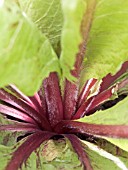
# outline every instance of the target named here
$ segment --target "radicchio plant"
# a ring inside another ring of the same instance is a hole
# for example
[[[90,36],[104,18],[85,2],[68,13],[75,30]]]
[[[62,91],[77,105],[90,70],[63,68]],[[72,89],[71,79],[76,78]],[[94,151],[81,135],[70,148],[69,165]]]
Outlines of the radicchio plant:
[[[96,110],[104,104],[104,102],[110,100],[113,95],[127,85],[127,79],[122,80],[120,83],[112,84],[117,77],[117,76],[126,71],[128,65],[127,61],[122,67],[122,68],[115,76],[107,75],[103,80],[96,90],[97,94],[91,94],[91,90],[96,85],[97,79],[90,79],[85,85],[79,96],[77,96],[77,101],[72,94],[76,92],[77,89],[75,84],[68,81],[65,82],[64,98],[62,99],[61,93],[59,85],[58,78],[56,73],[51,73],[48,78],[45,79],[39,91],[32,97],[27,97],[13,85],[12,85],[0,90],[0,100],[5,103],[0,104],[0,112],[12,119],[16,118],[17,123],[8,125],[1,125],[0,130],[15,131],[25,131],[26,135],[32,133],[27,138],[25,142],[14,152],[12,157],[5,170],[16,170],[21,167],[22,163],[26,161],[30,154],[39,147],[41,143],[54,137],[54,136],[61,135],[64,137],[69,139],[82,164],[84,165],[84,169],[90,170],[92,169],[91,164],[86,152],[85,152],[79,139],[79,135],[83,135],[87,137],[96,137],[100,138],[100,136],[118,138],[128,138],[128,126],[124,125],[100,125],[88,123],[83,123],[76,120],[88,115],[93,114]],[[18,121],[23,121],[19,124]]]
[[[92,10],[95,6],[94,0],[92,0],[87,7],[87,12],[84,16],[82,22],[80,20],[81,30],[83,40],[75,57],[74,67],[68,76],[62,80],[60,74],[56,72],[56,69],[50,70],[48,76],[42,79],[42,83],[38,91],[32,96],[27,96],[12,83],[0,89],[0,106],[1,120],[0,129],[1,135],[4,132],[12,132],[17,141],[18,146],[16,146],[8,159],[5,166],[5,170],[17,170],[21,168],[26,169],[28,168],[27,161],[33,152],[35,152],[38,158],[40,152],[38,149],[41,145],[50,140],[57,141],[64,139],[69,141],[81,164],[80,168],[87,170],[92,170],[97,168],[92,162],[91,157],[85,147],[85,146],[94,151],[98,151],[100,155],[114,162],[119,169],[127,170],[127,168],[123,161],[114,155],[108,153],[109,148],[98,145],[104,141],[109,144],[110,139],[128,139],[128,127],[127,123],[118,123],[120,121],[117,117],[117,123],[102,123],[95,122],[95,114],[99,119],[99,115],[108,113],[115,115],[116,109],[123,106],[123,102],[119,100],[125,100],[124,105],[126,108],[128,88],[128,80],[127,76],[128,72],[128,61],[124,60],[120,69],[113,75],[109,72],[104,78],[100,79],[92,77],[91,79],[85,80],[81,88],[81,73],[84,69],[83,61],[85,56],[86,51],[87,39],[91,25],[93,14]],[[3,142],[4,146],[12,137],[5,136]],[[67,67],[63,57],[60,63],[63,69]],[[41,166],[39,167],[41,160],[36,164],[36,169],[41,169]],[[43,48],[49,46],[46,39],[43,41],[47,44]],[[63,71],[65,76],[67,75],[68,71]],[[111,110],[114,104],[115,111]],[[6,159],[6,153],[2,154]],[[15,27],[17,23],[10,26]],[[119,151],[122,149],[116,147]],[[7,8],[9,12],[11,8]],[[56,51],[58,54],[58,50],[56,47]],[[127,160],[127,156],[123,158]],[[16,41],[12,39],[11,42]],[[63,64],[65,64],[64,68],[63,68]],[[126,116],[126,122],[128,117]],[[20,135],[22,131],[23,135]],[[109,114],[108,115],[108,121],[109,119]],[[18,28],[17,33],[18,35]]]

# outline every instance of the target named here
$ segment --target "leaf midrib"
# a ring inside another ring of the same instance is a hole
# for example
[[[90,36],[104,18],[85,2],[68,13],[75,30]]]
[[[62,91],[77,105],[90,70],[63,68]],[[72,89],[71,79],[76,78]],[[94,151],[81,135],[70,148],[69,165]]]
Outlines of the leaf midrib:
[[[92,23],[94,14],[95,12],[97,1],[95,0],[89,0],[87,3],[87,8],[85,13],[83,17],[83,20],[81,26],[82,37],[83,37],[85,43],[87,44],[88,39],[90,30],[91,28]]]

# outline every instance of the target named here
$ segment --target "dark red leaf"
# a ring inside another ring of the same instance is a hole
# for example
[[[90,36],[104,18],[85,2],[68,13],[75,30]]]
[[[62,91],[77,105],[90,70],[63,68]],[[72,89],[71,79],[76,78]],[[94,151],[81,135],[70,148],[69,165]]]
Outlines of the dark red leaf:
[[[47,109],[45,96],[44,92],[43,85],[42,86],[38,92],[38,94],[40,98],[41,106],[41,110],[40,110],[43,115],[48,118],[48,114]]]
[[[54,128],[55,132],[60,133],[78,133],[92,135],[96,136],[100,136],[116,138],[128,138],[128,125],[104,125],[92,124],[80,122],[74,121],[62,121]]]
[[[76,114],[71,118],[74,119],[78,119],[85,116],[86,115],[88,115],[94,112],[95,110],[96,112],[97,107],[101,105],[103,103],[111,98],[113,94],[114,87],[113,87],[109,89],[105,91],[104,91],[101,93],[95,96],[90,98],[84,103],[83,103],[77,111]]]
[[[30,97],[28,97],[19,90],[16,86],[11,84],[12,85],[7,86],[6,88],[16,95],[17,97],[27,102],[31,107],[35,108],[33,104],[29,98]]]
[[[0,125],[0,131],[12,131],[17,132],[22,131],[26,131],[27,133],[32,132],[39,131],[39,128],[35,125],[34,125],[27,123],[16,123],[18,124],[4,125]]]
[[[33,123],[31,124],[36,124],[36,122],[29,116],[22,111],[12,108],[8,106],[6,106],[2,104],[0,104],[0,112],[6,115],[13,116],[11,117],[17,118],[26,122]]]
[[[103,83],[102,81],[100,92],[101,92],[109,88],[114,81],[118,78],[124,73],[126,72],[127,69],[128,71],[128,61],[124,62],[124,63],[121,68],[116,74],[112,76],[113,75],[109,74],[105,77],[103,79]]]
[[[34,96],[29,97],[29,98],[34,105],[36,110],[39,114],[41,114],[40,110],[41,112],[41,103],[40,98],[37,92],[36,94],[35,92]]]
[[[85,114],[88,115],[89,115],[92,110],[97,111],[95,109],[103,103],[109,100],[110,100],[110,99],[112,96],[114,92],[115,87],[113,87],[109,89],[105,91],[104,91],[96,96],[94,97],[89,105],[86,109],[86,110]]]
[[[78,96],[78,85],[75,84],[67,80],[65,82],[64,99],[64,102],[63,100],[64,106],[64,119],[69,120],[70,120],[72,116],[75,112],[76,111],[76,107]]]
[[[46,130],[51,130],[50,124],[49,123],[46,118],[47,117],[45,117],[42,115],[41,115],[35,110],[26,103],[15,96],[9,93],[3,89],[1,89],[0,92],[0,100],[4,101],[12,105],[12,106],[16,106],[14,107],[18,108],[23,111],[30,117],[34,119],[40,126]]]
[[[68,120],[70,120],[73,114],[75,113],[77,101],[78,99],[78,91],[79,85],[78,81],[80,75],[83,59],[85,52],[85,41],[83,41],[79,47],[79,50],[77,55],[76,56],[76,61],[74,66],[74,70],[71,71],[71,74],[78,80],[75,83],[71,82],[67,80],[65,81],[64,94],[64,118]]]
[[[80,106],[80,107],[72,117],[71,119],[74,120],[75,119],[79,119],[85,116],[86,114],[86,108],[87,110],[90,105],[91,105],[91,101],[92,102],[94,97],[92,97],[90,98]]]
[[[48,111],[48,118],[51,125],[53,127],[61,120],[63,119],[63,110],[62,99],[59,85],[58,78],[56,73],[51,73],[48,78],[47,77],[44,81],[44,90],[46,98],[46,100]]]
[[[89,94],[91,89],[95,84],[97,81],[98,80],[93,78],[89,80],[88,80],[82,90],[79,96],[78,101],[78,107],[80,107],[86,100]]]

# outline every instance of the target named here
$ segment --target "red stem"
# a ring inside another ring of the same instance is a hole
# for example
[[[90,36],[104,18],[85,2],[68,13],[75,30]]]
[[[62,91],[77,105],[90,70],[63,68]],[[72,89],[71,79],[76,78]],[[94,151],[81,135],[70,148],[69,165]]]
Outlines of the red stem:
[[[79,96],[78,103],[78,107],[80,107],[86,100],[89,94],[92,87],[94,86],[97,81],[98,80],[93,78],[89,80],[88,80],[82,90]]]
[[[15,96],[14,96],[11,94],[7,92],[3,89],[1,89],[0,92],[0,100],[2,100],[12,105],[13,106],[14,106],[25,112],[26,114],[32,118],[37,122],[39,126],[46,130],[51,130],[51,128],[49,123],[46,118],[47,117],[45,117],[42,115],[41,115],[35,110],[26,103]]]
[[[68,134],[70,135],[63,135],[69,139],[75,151],[78,155],[79,158],[81,162],[84,166],[84,170],[93,170],[89,159],[84,149],[83,148],[83,147],[79,139],[74,135]]]
[[[6,125],[0,125],[0,131],[10,131],[19,132],[23,131],[28,133],[32,132],[31,133],[33,132],[40,131],[40,129],[37,129],[39,128],[35,125],[34,125],[27,123],[16,123],[18,124]]]
[[[26,122],[28,122],[32,124],[36,124],[36,122],[29,116],[22,111],[18,110],[8,106],[1,104],[0,105],[0,112],[4,114],[4,115],[8,115],[18,119],[22,120]]]
[[[103,78],[103,83],[102,81],[100,92],[101,92],[109,88],[114,81],[118,78],[124,73],[128,70],[128,61],[127,61],[125,62],[124,62],[121,68],[116,74],[112,76],[113,75],[109,74],[107,76]]]
[[[108,100],[112,97],[113,93],[112,89],[114,89],[114,87],[111,88],[101,93],[96,96],[90,98],[84,103],[83,103],[76,113],[72,118],[73,119],[78,119],[85,116],[86,115],[88,115],[92,113],[93,112],[95,112],[98,107],[103,103]]]
[[[76,106],[78,98],[78,91],[79,85],[78,81],[81,70],[81,67],[84,55],[85,49],[85,42],[84,42],[80,45],[80,49],[78,55],[77,53],[76,61],[74,66],[74,70],[71,71],[71,73],[77,80],[77,82],[75,83],[73,83],[67,80],[65,81],[64,94],[64,117],[66,120],[70,120],[72,116],[75,112],[76,110]]]
[[[47,77],[44,81],[44,89],[46,100],[48,111],[48,118],[51,125],[53,128],[59,121],[63,120],[63,110],[62,99],[59,85],[58,78],[57,74],[55,73],[51,73],[48,78]]]
[[[106,125],[92,124],[80,122],[74,121],[61,121],[54,129],[55,132],[58,133],[67,133],[67,132],[72,134],[77,133],[85,134],[89,135],[98,136],[96,137],[100,136],[116,138],[126,138],[127,140],[128,136],[128,126],[126,125]]]

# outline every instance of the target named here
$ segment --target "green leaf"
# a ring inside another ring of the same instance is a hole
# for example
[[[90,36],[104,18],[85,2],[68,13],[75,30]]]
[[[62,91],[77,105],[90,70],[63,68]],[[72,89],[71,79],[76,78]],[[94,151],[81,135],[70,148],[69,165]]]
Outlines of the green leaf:
[[[121,65],[124,61],[128,60],[128,54],[127,56],[128,50],[128,29],[127,31],[128,23],[128,1],[120,0],[112,0],[114,1],[108,0],[98,0],[96,6],[94,10],[94,16],[92,22],[92,26],[90,31],[86,49],[86,56],[88,60],[84,63],[84,67],[82,79],[81,78],[82,84],[87,80],[93,77],[100,79],[102,78],[109,73],[115,74],[121,67]]]
[[[0,145],[8,146],[12,146],[17,143],[17,140],[19,136],[20,136],[20,137],[25,135],[26,133],[26,131],[15,131],[17,130],[10,131],[6,129],[7,130],[0,130]],[[1,129],[1,125],[14,125],[19,124],[17,125],[22,125],[22,123],[18,123],[17,121],[7,119],[7,117],[2,115],[1,113],[0,116],[0,127]]]
[[[127,97],[121,101],[114,106],[108,109],[95,112],[95,113],[89,116],[85,116],[85,117],[78,120],[78,121],[82,122],[91,123],[99,124],[110,125],[128,125],[128,97]]]
[[[128,164],[128,160],[127,162],[128,157],[127,153],[118,148],[121,154],[122,155],[118,155],[114,153],[116,151],[116,147],[113,145],[107,143],[109,142],[105,141],[104,142],[104,148],[101,148],[101,147],[89,142],[81,140],[84,145],[86,153],[87,152],[93,168],[93,170],[108,170],[110,167],[113,170],[127,170]]]
[[[1,170],[5,170],[5,168],[7,164],[9,159],[11,159],[11,152],[13,151],[12,148],[13,147],[8,147],[1,145],[0,146],[0,158],[1,162],[0,167]]]
[[[128,140],[126,139],[116,139],[110,138],[106,138],[106,140],[107,140],[113,144],[114,144],[119,147],[125,151],[127,151],[128,153]]]
[[[47,141],[40,145],[40,146],[36,151],[32,152],[32,153],[25,164],[22,165],[22,170],[45,170],[49,169],[50,170],[61,170],[59,169],[68,170],[72,170],[76,169],[77,170],[81,170],[83,169],[81,164],[76,153],[74,153],[74,152],[68,141],[64,139],[61,139],[57,140],[51,140]],[[25,139],[16,144],[15,146],[9,147],[5,147],[1,145],[0,146],[0,158],[1,162],[0,167],[1,170],[4,169],[11,158],[11,157],[13,153],[25,140]],[[30,146],[27,147],[31,147],[31,144]]]
[[[61,170],[59,169],[67,170],[71,169],[72,170],[76,169],[77,170],[81,170],[83,169],[77,155],[72,148],[69,141],[65,139],[60,139],[58,140],[50,140],[45,142],[35,151],[31,154],[26,163],[22,165],[22,170],[31,170],[29,169],[38,170],[43,170],[41,169],[48,170],[46,169],[53,170]],[[106,142],[104,145],[105,148],[101,149],[100,147],[86,141],[80,141],[82,142],[86,152],[87,152],[93,168],[95,170],[103,170],[101,169],[107,170],[111,167],[112,170],[120,170],[119,166],[121,165],[123,170],[126,170],[125,166],[128,166],[128,160],[127,162],[128,157],[127,153],[121,150],[119,150],[119,155],[115,155],[116,148],[112,145]],[[0,167],[1,170],[5,168],[10,160],[13,153],[27,138],[19,142],[14,146],[11,147],[7,147],[0,145],[0,158],[1,162]],[[103,150],[107,147],[107,151]]]
[[[36,170],[36,163],[40,161],[38,168],[39,169],[48,170],[46,169],[53,170],[61,170],[59,169],[68,170],[74,170],[74,169],[78,170],[82,170],[82,167],[80,161],[79,161],[77,156],[72,149],[68,143],[63,139],[61,139],[57,141],[55,140],[50,140],[47,142],[41,145],[40,148],[37,149],[36,153],[33,152],[27,162],[28,167],[23,166],[23,170],[32,170],[30,169]],[[37,158],[37,154],[38,152],[38,156]],[[34,166],[35,168],[33,168]]]
[[[44,0],[46,1],[38,0],[18,0],[21,6],[21,9],[30,17],[33,22],[37,25],[38,29],[40,29],[42,33],[44,33],[50,41],[53,47],[58,51],[60,39],[61,31],[63,22],[63,18],[61,6],[61,1],[59,0]]]
[[[86,4],[84,0],[61,0],[62,2],[62,7],[64,18],[64,23],[62,31],[61,40],[61,46],[62,50],[61,55],[60,62],[63,72],[63,76],[67,78],[67,79],[74,80],[70,73],[70,72],[73,68],[76,58],[76,56],[79,51],[79,45],[83,42],[81,32],[81,25],[84,14],[86,10]]]
[[[4,86],[10,83],[12,83],[16,85],[22,91],[28,95],[32,95],[35,91],[37,91],[42,81],[42,79],[46,77],[49,73],[53,71],[58,71],[59,73],[58,59],[49,42],[46,38],[37,28],[26,16],[23,12],[21,12],[17,5],[14,3],[10,1],[6,0],[2,6],[0,8],[0,14],[1,18],[0,23],[0,35],[1,39],[0,48],[0,76],[1,80],[0,82],[0,86]]]
[[[108,109],[103,111],[98,111],[92,115],[88,116],[86,116],[83,118],[79,119],[80,122],[84,122],[97,124],[112,125],[128,125],[128,97],[125,98],[125,99],[121,101],[111,108]],[[128,140],[126,139],[120,139],[104,138],[106,139],[112,143],[125,150],[128,151]]]

